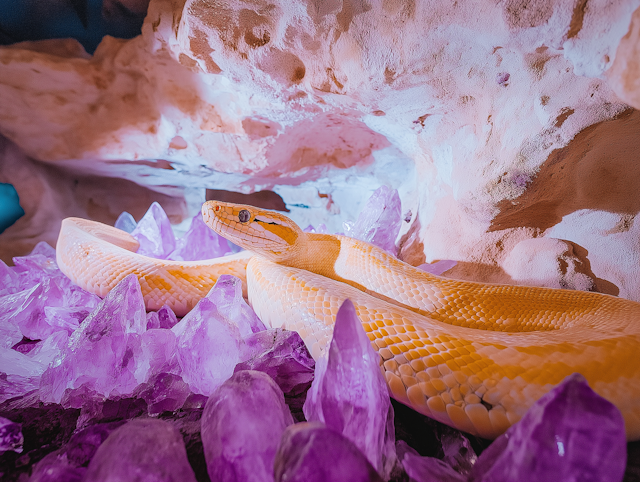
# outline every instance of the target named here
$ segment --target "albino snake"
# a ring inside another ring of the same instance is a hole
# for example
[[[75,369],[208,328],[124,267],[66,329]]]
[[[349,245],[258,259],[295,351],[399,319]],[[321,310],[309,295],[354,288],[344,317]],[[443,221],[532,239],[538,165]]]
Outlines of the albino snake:
[[[623,414],[628,440],[640,439],[640,304],[599,293],[460,281],[432,275],[400,261],[368,243],[338,235],[304,233],[293,221],[278,213],[249,206],[210,201],[201,208],[205,222],[220,235],[251,251],[213,260],[186,262],[158,260],[136,254],[138,243],[130,234],[100,223],[74,218],[64,219],[57,247],[57,260],[61,270],[80,286],[102,297],[130,272],[139,276],[147,309],[157,309],[167,302],[180,317],[190,310],[211,288],[220,274],[231,273],[246,281],[249,302],[266,325],[298,331],[315,358],[329,343],[337,310],[345,298],[351,299],[374,348],[381,356],[381,363],[392,397],[426,415],[464,431],[492,440],[523,416],[528,407],[571,373],[580,372],[595,391],[615,404]]]

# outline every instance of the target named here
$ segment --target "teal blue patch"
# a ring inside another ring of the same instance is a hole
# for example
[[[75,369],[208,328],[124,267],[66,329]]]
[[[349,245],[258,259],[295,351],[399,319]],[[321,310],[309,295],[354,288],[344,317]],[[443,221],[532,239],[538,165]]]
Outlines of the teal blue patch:
[[[13,185],[5,183],[0,183],[0,233],[12,225],[21,217],[25,214],[24,209],[20,206],[19,197]]]

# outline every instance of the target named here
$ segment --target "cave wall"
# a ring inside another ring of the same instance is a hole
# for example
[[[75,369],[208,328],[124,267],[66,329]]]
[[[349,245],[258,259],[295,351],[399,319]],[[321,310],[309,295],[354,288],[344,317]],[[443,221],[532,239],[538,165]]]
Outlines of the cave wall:
[[[53,244],[62,217],[79,214],[108,222],[124,209],[136,214],[159,199],[177,222],[194,213],[208,189],[250,193],[271,190],[282,198],[291,216],[302,225],[326,223],[331,231],[342,231],[342,222],[354,219],[369,194],[383,183],[399,190],[407,220],[400,235],[400,257],[413,264],[451,258],[459,263],[448,275],[460,278],[594,290],[640,300],[638,214],[640,103],[640,1],[570,0],[449,1],[337,0],[320,1],[151,0],[141,35],[128,41],[106,37],[91,57],[73,39],[26,42],[0,48],[0,132],[4,137],[0,181],[14,183],[28,215],[0,236],[0,250],[4,259],[21,253],[41,238]]]

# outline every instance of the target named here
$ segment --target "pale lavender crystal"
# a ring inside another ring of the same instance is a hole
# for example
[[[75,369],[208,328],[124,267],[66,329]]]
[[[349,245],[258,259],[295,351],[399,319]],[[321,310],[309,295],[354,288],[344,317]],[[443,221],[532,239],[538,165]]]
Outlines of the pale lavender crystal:
[[[47,278],[31,288],[14,295],[17,302],[14,309],[7,313],[4,309],[0,308],[11,321],[20,328],[21,333],[27,338],[36,340],[45,338],[60,329],[52,326],[48,323],[45,315],[45,307],[60,307],[64,306],[64,293],[63,288],[58,285],[54,279]]]
[[[27,356],[32,360],[42,364],[45,367],[49,366],[55,360],[60,357],[61,353],[67,346],[69,339],[69,334],[65,331],[57,331],[45,339],[37,343],[33,349],[28,352]]]
[[[137,385],[134,374],[135,368],[134,352],[139,351],[140,335],[146,330],[146,313],[139,282],[134,273],[125,277],[105,298],[72,335],[67,346],[61,353],[59,362],[53,365],[43,374],[41,389],[43,401],[60,403],[66,389],[74,389],[84,385],[105,396],[109,396],[112,392],[122,394],[130,393]]]
[[[236,373],[216,390],[207,402],[201,421],[201,432],[208,472],[211,479],[220,482],[273,482],[273,463],[280,439],[286,427],[293,424],[293,419],[284,401],[283,393],[272,379],[264,373],[255,371],[241,371]]]
[[[22,427],[20,423],[16,423],[6,418],[0,417],[0,455],[7,451],[13,451],[18,453],[22,453],[24,439],[21,431]]]
[[[383,480],[361,451],[348,438],[318,422],[304,423],[288,426],[283,435],[276,456],[274,467],[275,482],[379,482]]]
[[[139,350],[136,350],[134,354],[135,364],[134,376],[139,383],[146,382],[149,378],[161,373],[174,373],[179,374],[180,370],[176,354],[177,337],[171,330],[165,329],[149,329],[140,336]]]
[[[148,382],[142,384],[137,387],[134,393],[135,396],[144,400],[148,406],[147,410],[149,415],[156,415],[166,411],[173,412],[181,408],[185,403],[191,392],[188,385],[184,382],[180,376],[170,373],[160,373],[150,378]]]
[[[130,233],[136,228],[137,224],[134,218],[131,214],[124,210],[119,216],[113,226],[128,233]]]
[[[159,203],[154,202],[131,233],[141,245],[136,253],[156,258],[164,259],[176,248],[176,240],[169,219]]]
[[[402,465],[412,482],[466,482],[466,477],[457,472],[448,464],[436,458],[430,457],[422,457],[413,453],[409,452],[404,455],[402,461]]]
[[[192,220],[189,229],[181,238],[177,240],[175,249],[166,259],[187,261],[211,259],[226,255],[232,251],[226,239],[220,236],[207,226],[204,222],[200,212]]]
[[[21,257],[14,257],[13,259],[15,272],[20,276],[20,285],[22,290],[32,287],[45,279],[54,279],[60,286],[64,288],[72,286],[72,282],[57,267],[55,250],[45,242],[40,242],[29,255]]]
[[[356,444],[385,479],[389,474],[395,462],[393,412],[386,383],[379,366],[379,355],[374,351],[357,315],[353,303],[346,299],[337,313],[332,339],[328,351],[328,357],[322,357],[316,362],[315,377],[304,406],[304,413],[308,421],[319,421],[344,435]]]
[[[164,305],[156,312],[152,311],[147,313],[147,329],[159,328],[166,329],[171,329],[178,321],[177,317],[173,311],[168,305]]]
[[[402,221],[401,208],[401,201],[397,191],[384,185],[375,191],[366,203],[353,227],[347,235],[373,244],[395,255],[397,250],[395,243],[397,237],[399,233]]]
[[[452,260],[443,260],[433,263],[427,263],[419,265],[418,268],[431,274],[438,275],[438,276],[442,274],[457,265],[457,262]]]
[[[242,343],[242,337],[237,325],[231,322],[219,312],[217,306],[206,296],[184,317],[171,329],[177,337],[177,355],[183,378],[193,392],[209,396],[226,380],[233,374],[234,367],[240,360],[240,347]]]
[[[619,410],[611,403],[594,392],[582,375],[576,373],[567,377],[563,382],[538,400],[525,414],[521,420],[492,443],[479,457],[471,474],[471,481],[501,482],[514,481],[524,482],[544,481],[621,482],[625,470],[627,453],[624,420]]]
[[[70,334],[77,329],[82,322],[97,306],[100,303],[98,302],[92,307],[93,303],[86,307],[76,306],[78,307],[60,307],[44,306],[44,318],[47,324],[54,330],[58,331],[63,330]]]
[[[66,455],[61,451],[56,451],[46,456],[34,466],[29,482],[82,482],[87,469],[83,467],[77,467],[68,461]]]
[[[0,259],[0,297],[20,291],[20,278],[13,268],[8,266]]]
[[[217,308],[220,315],[224,317],[228,322],[237,326],[242,336],[245,337],[257,332],[265,330],[265,326],[257,316],[254,311],[245,301],[242,294],[242,283],[240,279],[231,275],[221,275],[214,286],[206,296],[209,300],[213,302]]]
[[[0,371],[0,404],[15,397],[21,397],[38,389],[40,382],[40,376],[27,377],[16,375],[8,375]]]
[[[284,394],[286,403],[295,414],[301,412],[306,397],[306,393],[310,386],[314,376],[315,363],[298,332],[279,329],[271,329],[257,333],[245,338],[245,345],[241,357],[244,361],[235,366],[234,372],[245,370],[256,370],[268,374],[278,385]]]
[[[90,462],[84,480],[95,482],[142,481],[165,482],[195,482],[195,476],[189,464],[183,439],[179,431],[171,423],[156,419],[137,419],[129,422],[113,431],[99,447]]]

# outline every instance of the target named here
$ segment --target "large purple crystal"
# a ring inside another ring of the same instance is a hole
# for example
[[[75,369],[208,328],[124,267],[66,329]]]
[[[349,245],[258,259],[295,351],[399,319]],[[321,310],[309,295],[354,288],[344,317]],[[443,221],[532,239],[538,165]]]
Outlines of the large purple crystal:
[[[581,374],[574,374],[567,377],[563,382],[541,398],[529,409],[521,420],[492,443],[479,457],[471,474],[470,481],[497,482],[518,481],[522,482],[545,481],[618,482],[622,480],[626,463],[626,441],[624,421],[620,412],[614,405],[594,392]]]
[[[224,317],[228,322],[237,326],[242,336],[245,337],[257,332],[265,330],[265,326],[252,309],[245,301],[242,294],[242,283],[240,279],[231,275],[221,275],[206,297],[214,303],[220,315]]]
[[[245,370],[256,370],[268,374],[278,385],[284,394],[286,403],[296,415],[300,413],[306,397],[306,393],[310,386],[314,376],[315,363],[298,332],[279,329],[270,329],[252,335],[246,338],[241,357],[244,361],[235,366],[234,372]]]
[[[84,480],[95,482],[155,481],[160,482],[195,482],[195,476],[188,461],[184,443],[181,434],[171,423],[156,419],[135,419],[114,430],[98,448],[88,467]]]
[[[346,299],[337,313],[336,320],[327,358],[323,357],[317,361],[314,380],[304,405],[304,413],[308,421],[319,421],[344,435],[357,445],[383,477],[388,476],[395,462],[393,412],[385,380],[380,369],[380,357],[373,349],[357,315],[353,303]]]
[[[183,318],[171,329],[177,338],[177,357],[182,373],[182,377],[193,392],[209,396],[226,380],[233,374],[234,367],[240,360],[240,347],[242,343],[242,337],[237,325],[229,321],[227,317],[222,315],[216,306],[209,298],[205,297]]]
[[[185,403],[191,392],[188,385],[184,382],[180,376],[172,373],[160,373],[150,378],[147,383],[143,383],[136,388],[134,395],[147,403],[147,413],[150,415],[157,415],[163,412],[173,412],[181,408]]]
[[[134,273],[126,277],[114,288],[71,336],[67,347],[62,351],[58,363],[51,365],[43,375],[41,383],[41,393],[44,401],[60,403],[66,389],[74,389],[84,385],[105,396],[130,393],[136,386],[134,352],[139,350],[140,336],[146,329],[146,313],[139,283]]]
[[[274,467],[275,482],[379,482],[383,480],[361,451],[348,438],[318,422],[308,423],[304,422],[288,427],[284,432],[276,455]]]
[[[130,234],[137,239],[140,244],[138,251],[139,254],[161,259],[165,259],[176,247],[176,240],[169,220],[165,212],[157,202],[154,202]]]
[[[181,238],[177,240],[175,250],[169,254],[167,259],[187,261],[211,259],[226,255],[232,251],[226,239],[220,236],[207,226],[202,219],[202,214],[198,213],[192,220],[189,229]]]
[[[397,191],[388,187],[384,184],[372,194],[361,211],[357,220],[347,234],[352,237],[371,243],[395,255],[397,251],[395,243],[397,237],[399,233],[402,221],[401,206],[401,201]]]
[[[110,433],[125,423],[124,421],[117,421],[115,422],[96,424],[88,427],[77,432],[72,436],[67,445],[65,450],[67,460],[77,466],[82,466],[88,464],[95,454],[100,445],[106,440]]]
[[[24,439],[21,431],[22,427],[20,423],[16,423],[6,418],[0,417],[0,455],[7,451],[13,451],[18,453],[22,453]]]
[[[212,480],[223,482],[273,482],[273,463],[280,439],[286,427],[293,424],[293,419],[284,401],[283,393],[271,378],[262,372],[252,371],[239,371],[220,386],[208,400],[201,421],[201,431],[208,472]]]

